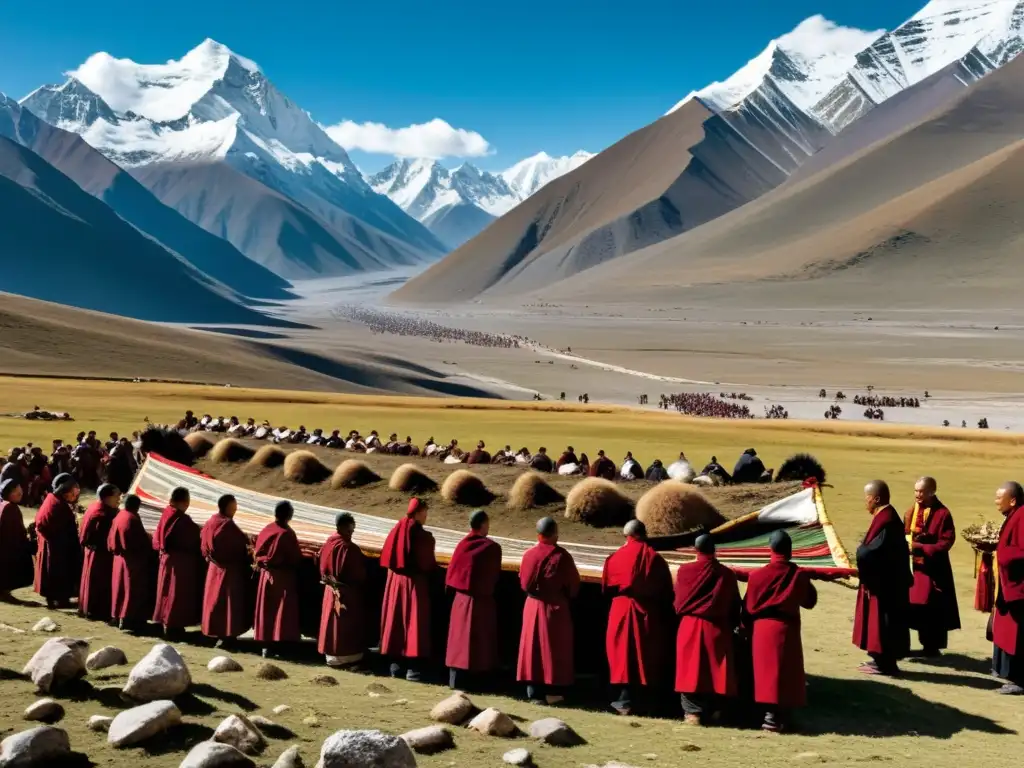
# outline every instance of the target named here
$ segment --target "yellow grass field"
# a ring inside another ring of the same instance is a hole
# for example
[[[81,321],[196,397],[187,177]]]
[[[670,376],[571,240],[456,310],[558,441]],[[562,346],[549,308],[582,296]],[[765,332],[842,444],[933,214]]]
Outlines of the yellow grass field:
[[[669,413],[612,407],[349,396],[208,387],[0,377],[0,412],[13,413],[39,407],[72,412],[74,423],[37,422],[0,416],[0,447],[33,442],[48,448],[51,438],[72,439],[79,430],[131,432],[142,427],[145,416],[154,422],[175,421],[186,409],[288,425],[411,435],[416,443],[457,437],[463,446],[483,438],[490,446],[546,446],[555,454],[568,444],[593,456],[600,447],[617,459],[630,449],[645,465],[655,458],[670,462],[682,451],[698,466],[714,455],[729,467],[743,449],[753,446],[771,467],[800,450],[816,455],[829,473],[825,504],[851,555],[867,524],[861,493],[865,481],[878,476],[891,482],[897,509],[910,505],[915,477],[927,473],[937,477],[940,497],[951,508],[958,528],[995,517],[992,501],[995,488],[1005,480],[1024,475],[1019,459],[1024,437],[968,430],[932,430],[880,425],[696,420]],[[802,734],[777,737],[726,728],[694,730],[672,720],[621,718],[595,711],[568,709],[557,712],[590,742],[573,750],[534,749],[538,766],[581,766],[616,761],[636,766],[676,766],[698,761],[709,766],[784,765],[795,761],[850,765],[866,763],[1000,766],[1017,764],[1024,731],[1024,701],[993,694],[999,683],[986,675],[989,646],[984,637],[985,616],[973,611],[973,551],[961,540],[952,551],[964,628],[951,636],[951,652],[934,666],[907,662],[905,679],[892,681],[864,678],[854,670],[863,656],[849,644],[854,593],[838,585],[822,585],[819,607],[804,617],[804,639],[811,706],[802,715]],[[208,675],[202,667],[215,652],[196,644],[181,645],[201,685],[185,719],[192,725],[175,742],[125,755],[109,750],[101,738],[83,728],[88,715],[107,712],[112,704],[87,697],[65,701],[73,747],[104,765],[176,766],[181,761],[180,742],[200,740],[225,716],[243,706],[271,717],[269,709],[282,702],[294,708],[279,721],[293,730],[310,766],[324,737],[335,728],[377,726],[397,732],[428,724],[426,713],[444,689],[388,682],[395,695],[372,699],[364,693],[367,677],[334,672],[341,685],[322,689],[308,684],[318,667],[284,663],[292,678],[284,683],[259,682],[250,675],[257,657],[238,654],[247,672],[230,677]],[[0,632],[0,737],[22,726],[19,714],[33,699],[30,685],[13,677],[41,641],[38,636]],[[505,749],[530,744],[501,742],[459,732],[455,751],[417,759],[424,766],[497,766]],[[57,617],[68,634],[93,637],[94,646],[119,643],[136,660],[147,644],[66,614]],[[42,607],[0,607],[0,622],[27,629],[45,612]],[[497,706],[528,720],[547,712],[514,699],[482,695],[477,703]],[[288,743],[273,741],[263,762],[269,765]],[[316,713],[321,727],[304,725],[301,718]],[[97,686],[124,679],[126,669],[110,680],[92,681]],[[686,744],[697,745],[701,752],[682,752]]]

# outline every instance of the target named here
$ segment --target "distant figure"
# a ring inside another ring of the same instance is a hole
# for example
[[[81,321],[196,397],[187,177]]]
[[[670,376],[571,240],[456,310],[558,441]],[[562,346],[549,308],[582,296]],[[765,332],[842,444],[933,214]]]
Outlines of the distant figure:
[[[645,478],[648,482],[657,483],[663,482],[671,478],[660,459],[655,459],[645,472]]]
[[[336,518],[336,533],[329,537],[320,553],[319,562],[321,579],[324,585],[318,645],[318,652],[324,655],[329,666],[336,667],[350,666],[363,660],[366,648],[364,590],[366,579],[366,557],[352,539],[356,523],[351,513],[341,513]]]
[[[736,463],[732,475],[732,482],[738,484],[770,482],[772,472],[766,468],[753,447],[745,450]]]
[[[680,452],[678,459],[667,468],[668,477],[672,479],[687,483],[692,482],[696,474],[692,466],[687,460],[684,452]]]
[[[568,464],[579,465],[580,461],[575,452],[573,446],[569,445],[566,449],[555,463],[555,471],[560,470],[563,465]]]
[[[485,444],[482,440],[478,442],[475,450],[469,453],[465,463],[470,464],[490,464],[492,459],[491,454],[485,450]]]
[[[606,457],[604,450],[598,450],[598,456],[590,467],[589,474],[592,477],[596,477],[608,480],[614,480],[616,472],[614,462]]]
[[[544,446],[538,448],[538,453],[533,456],[530,460],[530,467],[539,472],[545,472],[550,473],[554,471],[554,464],[548,455]]]
[[[627,452],[625,459],[619,471],[620,479],[632,481],[644,478],[644,472],[639,462],[635,460],[631,452]]]

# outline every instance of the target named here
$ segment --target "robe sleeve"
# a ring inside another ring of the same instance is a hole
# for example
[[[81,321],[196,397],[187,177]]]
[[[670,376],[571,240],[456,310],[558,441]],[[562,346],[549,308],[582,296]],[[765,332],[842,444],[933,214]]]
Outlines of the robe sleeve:
[[[414,549],[414,555],[417,571],[424,574],[431,572],[436,567],[435,546],[435,538],[427,531],[423,529],[417,538],[416,545]]]
[[[563,577],[568,597],[575,598],[579,592],[580,586],[580,574],[571,555],[566,550],[560,560],[560,566],[563,573]]]
[[[956,538],[956,533],[952,518],[948,510],[944,509],[940,512],[941,518],[939,522],[938,529],[935,542],[925,543],[917,543],[915,548],[920,550],[926,556],[933,556],[940,553],[949,551],[955,542]]]
[[[818,594],[816,588],[810,578],[809,574],[801,573],[800,578],[805,581],[806,587],[800,605],[803,609],[812,609],[817,605]]]
[[[97,541],[97,537],[100,527],[101,518],[97,515],[89,515],[83,519],[80,534],[80,542],[83,547],[91,549],[101,548],[103,544]]]

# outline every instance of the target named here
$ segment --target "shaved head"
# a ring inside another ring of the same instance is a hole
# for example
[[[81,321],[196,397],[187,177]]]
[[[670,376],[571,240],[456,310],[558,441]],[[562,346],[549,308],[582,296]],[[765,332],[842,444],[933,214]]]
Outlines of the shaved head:
[[[556,535],[558,530],[557,522],[552,517],[544,517],[537,522],[536,529],[538,535],[546,538],[550,538]]]
[[[647,535],[646,525],[638,519],[631,520],[624,526],[623,533],[626,536],[641,540],[646,539]]]
[[[715,546],[714,541],[710,535],[706,534],[701,534],[695,541],[695,548],[698,553],[709,555],[715,553]]]
[[[1005,515],[1024,504],[1024,489],[1020,483],[1015,481],[1007,481],[996,491],[996,505],[998,510]]]
[[[873,480],[866,485],[864,491],[866,497],[876,499],[879,506],[887,505],[890,501],[890,490],[886,482],[881,480]]]

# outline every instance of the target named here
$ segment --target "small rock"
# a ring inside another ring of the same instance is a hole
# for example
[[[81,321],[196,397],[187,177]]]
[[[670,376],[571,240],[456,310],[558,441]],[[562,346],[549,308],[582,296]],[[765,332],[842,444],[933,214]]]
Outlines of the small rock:
[[[266,748],[267,744],[263,736],[255,725],[245,715],[229,715],[217,728],[212,738],[213,741],[231,745],[240,751],[248,755],[258,755]]]
[[[49,723],[53,723],[62,719],[64,715],[64,710],[61,704],[52,699],[44,698],[35,702],[26,709],[24,715],[25,719],[31,721],[39,721]]]
[[[180,764],[179,768],[254,768],[255,764],[251,759],[231,745],[212,741],[205,741],[198,744],[189,752]]]
[[[257,665],[255,672],[257,679],[267,681],[280,681],[288,678],[287,673],[279,667],[269,662],[262,662]]]
[[[370,691],[367,695],[372,698],[381,698],[381,694],[376,692],[375,692]]]
[[[392,693],[392,690],[385,685],[374,681],[366,686],[365,691],[369,694],[383,695]]]
[[[33,626],[32,631],[37,632],[43,632],[50,633],[58,631],[60,628],[58,624],[49,617],[43,617]]]
[[[310,715],[302,719],[302,723],[309,727],[320,727],[320,723],[319,719],[315,716]]]
[[[794,761],[803,762],[826,762],[819,753],[813,752],[803,752],[796,754],[793,758]]]
[[[260,715],[255,715],[248,717],[251,723],[259,728],[263,728],[267,727],[272,728],[276,727],[276,723],[265,717]]]
[[[7,768],[20,768],[38,765],[44,765],[48,762],[67,757],[70,753],[70,741],[66,731],[50,726],[40,726],[9,736],[0,743],[0,766]]]
[[[433,707],[430,713],[430,719],[452,725],[459,725],[469,717],[474,708],[471,700],[464,693],[455,693]]]
[[[86,675],[85,663],[88,650],[88,643],[71,638],[62,637],[49,639],[40,647],[23,669],[22,674],[28,676],[36,686],[38,693],[48,693],[66,683]]]
[[[191,683],[191,677],[188,667],[180,655],[172,646],[162,643],[154,646],[148,654],[139,661],[131,671],[127,682],[123,690],[124,694],[132,700],[145,702],[171,699],[186,692]]]
[[[89,718],[87,726],[90,730],[98,732],[105,732],[109,731],[110,726],[114,718],[112,717],[101,715],[94,715]]]
[[[401,699],[396,699],[393,703],[394,705],[403,706],[409,704],[409,700],[404,698],[399,698]]]
[[[126,655],[122,650],[113,646],[106,646],[89,655],[86,661],[86,666],[88,670],[99,670],[115,666],[126,665],[128,662]]]
[[[280,715],[285,713],[291,710],[291,706],[282,704],[274,707],[271,711],[276,715]]]
[[[468,723],[468,728],[485,735],[503,737],[509,737],[516,733],[517,727],[509,716],[494,707],[483,710]]]
[[[530,766],[532,763],[532,755],[529,750],[522,748],[517,748],[504,753],[502,759],[504,763],[516,766]]]
[[[5,623],[0,623],[0,631],[7,632],[15,634],[24,634],[27,632],[25,630],[9,625]]]
[[[293,746],[284,751],[271,768],[305,768],[298,746]]]
[[[311,679],[312,683],[317,685],[331,687],[339,685],[338,679],[331,675],[322,674],[315,676]]]
[[[683,752],[697,752],[701,751],[701,747],[697,745],[692,743],[687,742],[677,746],[676,749]]]
[[[121,748],[137,744],[181,723],[181,714],[174,702],[167,700],[159,700],[121,712],[113,719],[108,732],[108,743],[117,748]]]
[[[648,760],[657,760],[657,754],[651,753],[646,753],[642,756]]]
[[[211,672],[218,673],[240,672],[244,669],[241,664],[235,660],[227,656],[217,656],[210,660],[206,668]]]
[[[403,739],[377,730],[343,730],[336,732],[326,739],[322,747],[317,768],[354,768],[358,766],[372,766],[376,768],[416,768],[417,763],[413,751]]]
[[[562,720],[555,718],[545,718],[534,722],[529,727],[529,735],[533,738],[538,739],[549,745],[567,747],[576,746],[584,743],[583,739],[569,726]]]
[[[404,733],[401,737],[415,752],[423,754],[432,754],[452,748],[455,743],[451,732],[448,728],[441,726],[427,726]]]

